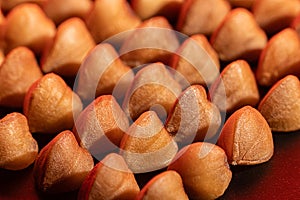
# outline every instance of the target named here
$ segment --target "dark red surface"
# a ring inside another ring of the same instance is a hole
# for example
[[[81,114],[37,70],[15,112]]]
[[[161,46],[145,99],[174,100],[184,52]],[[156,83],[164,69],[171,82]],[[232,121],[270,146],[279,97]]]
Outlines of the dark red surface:
[[[267,199],[294,200],[300,199],[300,132],[282,134],[276,133],[273,134],[274,138],[275,150],[274,155],[270,161],[261,165],[251,166],[245,166],[231,167],[233,174],[233,178],[228,188],[225,193],[220,199],[231,199],[229,200],[241,199],[245,200],[249,199],[263,200]],[[0,170],[0,199],[76,199],[77,191],[65,194],[55,195],[48,196],[37,191],[34,184],[33,174],[32,173],[33,169],[32,165],[28,168],[20,171],[14,171]],[[137,175],[138,182],[142,187],[154,174]],[[41,136],[35,136],[41,143],[45,143],[47,141],[41,141]]]
[[[253,166],[239,166],[235,167],[231,166],[233,173],[233,178],[227,190],[220,200],[239,200],[241,199],[246,200],[251,199],[262,200],[269,199],[292,200],[300,200],[300,131],[296,132],[290,133],[273,133],[274,144],[275,148],[273,157],[266,163]],[[11,171],[0,169],[0,199],[63,199],[77,199],[77,191],[65,194],[53,195],[49,195],[43,194],[36,190],[33,175],[33,165],[28,168],[20,171]],[[147,183],[153,176],[159,172],[136,175],[137,181],[141,187]],[[35,135],[34,136],[38,142],[40,148],[44,146],[54,137],[50,135]],[[0,108],[0,118],[11,111],[6,109],[4,113]]]
[[[283,133],[285,134],[274,133],[273,136],[275,148],[274,154],[272,158],[269,162],[260,165],[244,167],[246,166],[231,167],[233,174],[233,178],[228,188],[225,193],[220,199],[262,199],[299,200],[300,198],[300,132],[296,132],[292,133]]]

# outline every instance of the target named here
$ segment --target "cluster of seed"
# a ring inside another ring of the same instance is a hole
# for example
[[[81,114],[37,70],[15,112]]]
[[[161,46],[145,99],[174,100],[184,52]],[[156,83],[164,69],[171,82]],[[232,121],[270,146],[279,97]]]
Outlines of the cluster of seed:
[[[274,148],[272,132],[292,132],[300,129],[300,83],[298,78],[300,69],[300,0],[292,0],[147,0],[11,0],[0,2],[0,105],[5,115],[0,121],[0,168],[8,170],[22,170],[34,163],[33,173],[37,189],[46,193],[61,193],[79,190],[78,199],[215,199],[222,196],[230,183],[232,176],[230,165],[253,165],[267,162],[273,155]],[[134,174],[151,172],[162,169],[167,170],[153,177],[143,188],[137,183]],[[34,137],[41,134],[53,135],[50,142],[39,150],[39,144]],[[263,88],[267,91],[263,96],[259,90]],[[158,109],[157,104],[165,111]]]

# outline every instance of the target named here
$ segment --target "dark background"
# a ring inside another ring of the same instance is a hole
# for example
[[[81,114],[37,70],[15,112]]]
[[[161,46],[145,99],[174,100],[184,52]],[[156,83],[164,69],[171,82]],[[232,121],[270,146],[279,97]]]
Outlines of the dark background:
[[[231,166],[231,170],[233,171],[233,178],[227,190],[220,200],[230,200],[241,199],[245,200],[249,199],[263,200],[267,199],[294,200],[300,200],[300,131],[296,132],[286,133],[273,133],[274,145],[274,154],[270,161],[259,165],[249,166]],[[47,195],[43,194],[36,189],[33,176],[33,165],[21,171],[11,171],[0,169],[0,199],[77,199],[77,191],[64,194],[52,195]],[[142,186],[155,175],[161,171],[158,172],[136,175],[136,178],[141,188]],[[48,143],[53,137],[53,135],[42,135],[34,134],[35,139],[38,141],[40,149]],[[2,118],[4,114],[0,112],[0,117]]]

